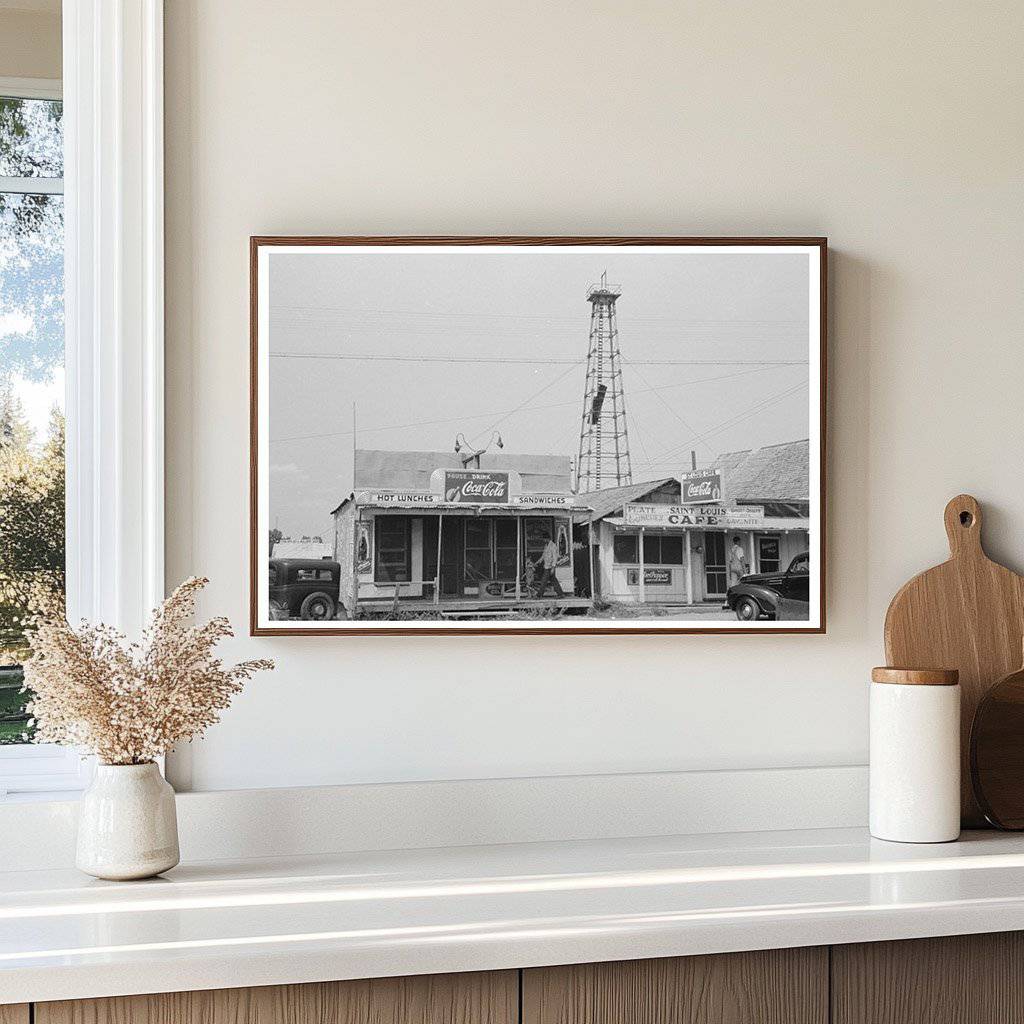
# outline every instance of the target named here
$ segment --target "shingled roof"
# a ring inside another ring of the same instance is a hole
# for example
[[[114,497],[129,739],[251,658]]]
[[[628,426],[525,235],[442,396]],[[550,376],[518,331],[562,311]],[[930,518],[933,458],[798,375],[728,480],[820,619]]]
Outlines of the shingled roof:
[[[650,481],[602,489],[579,494],[579,503],[589,505],[593,512],[575,517],[577,522],[584,522],[592,518],[596,521],[621,511],[623,504],[642,500],[653,492],[669,484],[674,484],[676,490],[674,500],[679,501],[679,482],[674,478],[670,477]]]
[[[714,461],[714,466],[722,471],[723,502],[733,501],[754,504],[789,503],[808,503],[810,498],[809,469],[809,441],[805,439],[755,449],[722,454]]]

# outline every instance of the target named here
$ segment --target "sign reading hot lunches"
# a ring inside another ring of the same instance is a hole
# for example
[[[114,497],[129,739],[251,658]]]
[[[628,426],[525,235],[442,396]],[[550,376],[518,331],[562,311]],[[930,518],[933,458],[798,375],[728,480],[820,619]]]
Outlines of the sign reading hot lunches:
[[[648,527],[724,526],[729,527],[749,526],[754,527],[761,525],[764,519],[764,506],[725,506],[708,504],[692,505],[665,505],[634,503],[626,503],[623,508],[623,521],[626,526]]]
[[[691,504],[707,502],[720,502],[722,498],[722,477],[719,469],[701,469],[681,474],[681,497],[684,504]]]
[[[509,500],[509,473],[464,470],[460,471],[449,470],[444,472],[444,491],[445,501],[453,503],[484,504],[506,504]]]

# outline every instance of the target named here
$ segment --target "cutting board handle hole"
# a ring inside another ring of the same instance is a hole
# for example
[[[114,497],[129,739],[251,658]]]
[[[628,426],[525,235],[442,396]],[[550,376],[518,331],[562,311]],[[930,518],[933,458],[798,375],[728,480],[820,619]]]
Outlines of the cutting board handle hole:
[[[969,511],[965,510],[960,512],[959,516],[959,520],[962,526],[968,528],[974,523],[974,515]]]

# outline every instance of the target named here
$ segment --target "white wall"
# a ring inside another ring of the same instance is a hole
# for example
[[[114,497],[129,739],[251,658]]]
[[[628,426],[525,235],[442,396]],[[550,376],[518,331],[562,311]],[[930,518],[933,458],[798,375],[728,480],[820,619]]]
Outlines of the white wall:
[[[37,78],[59,80],[62,75],[60,0],[0,0],[0,77],[15,78]]]
[[[946,556],[941,508],[950,496],[967,489],[984,501],[990,552],[1024,569],[1024,490],[1018,476],[1024,441],[1019,395],[1024,366],[1024,209],[1021,174],[1024,163],[1024,7],[1012,2],[937,6],[920,0],[813,3],[429,0],[399,2],[167,0],[168,566],[171,583],[196,570],[213,578],[205,610],[228,613],[242,633],[247,619],[247,237],[253,233],[827,234],[832,239],[829,634],[819,637],[239,639],[230,653],[275,657],[279,671],[252,684],[223,723],[192,751],[192,783],[197,789],[557,773],[860,763],[866,756],[866,680],[881,656],[881,622],[889,596],[908,575]]]

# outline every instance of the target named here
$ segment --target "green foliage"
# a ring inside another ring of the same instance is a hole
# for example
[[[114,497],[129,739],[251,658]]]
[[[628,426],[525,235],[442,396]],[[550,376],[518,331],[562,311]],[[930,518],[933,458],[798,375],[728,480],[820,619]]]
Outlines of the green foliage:
[[[48,438],[42,446],[35,446],[19,403],[9,388],[0,394],[0,664],[17,663],[26,655],[29,641],[29,618],[34,610],[62,598],[64,590],[65,548],[64,419],[56,409],[52,416]]]

